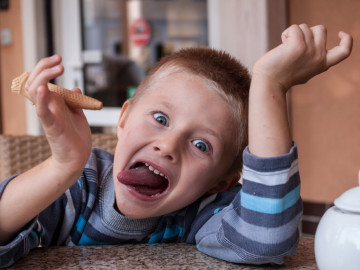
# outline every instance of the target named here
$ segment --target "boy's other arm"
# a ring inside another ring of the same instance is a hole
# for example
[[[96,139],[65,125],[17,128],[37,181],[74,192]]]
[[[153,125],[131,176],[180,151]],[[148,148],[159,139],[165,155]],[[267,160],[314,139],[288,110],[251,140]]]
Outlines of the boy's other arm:
[[[52,152],[52,156],[39,165],[20,175],[8,183],[0,199],[0,244],[4,244],[10,240],[17,232],[44,209],[53,202],[73,184],[81,174],[90,154],[91,148],[91,133],[85,117],[81,109],[69,109],[62,98],[57,94],[49,92],[47,85],[48,81],[62,74],[64,68],[60,65],[61,57],[56,55],[52,57],[42,59],[36,66],[29,76],[27,90],[35,102],[37,114],[41,122]]]
[[[253,68],[252,81],[250,89],[249,106],[249,149],[252,154],[263,157],[268,157],[281,155],[287,153],[290,149],[292,141],[289,127],[287,110],[286,93],[291,86],[304,83],[316,75],[325,71],[334,65],[342,61],[350,55],[352,47],[352,37],[344,32],[339,32],[340,44],[329,50],[326,49],[326,45],[327,37],[326,28],[322,26],[317,26],[310,28],[303,23],[302,25],[293,25],[283,32],[282,37],[282,44],[267,53],[257,61]]]

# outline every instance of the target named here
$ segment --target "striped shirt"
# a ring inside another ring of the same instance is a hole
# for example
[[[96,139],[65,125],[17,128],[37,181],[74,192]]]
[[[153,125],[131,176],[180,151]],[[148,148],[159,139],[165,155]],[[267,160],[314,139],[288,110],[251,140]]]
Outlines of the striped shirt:
[[[243,150],[244,163],[242,184],[229,191],[202,197],[187,207],[163,216],[143,219],[132,219],[122,215],[114,209],[115,200],[112,175],[113,156],[105,151],[94,148],[82,175],[72,187],[22,229],[10,243],[0,247],[0,267],[9,266],[38,246],[67,245],[100,245],[134,243],[154,243],[183,242],[195,244],[199,250],[209,255],[228,261],[238,263],[262,264],[271,262],[281,264],[286,256],[294,254],[299,240],[298,226],[302,212],[296,144],[295,143],[288,154],[271,158],[259,158],[249,153],[248,149]],[[13,178],[0,182],[0,198],[7,184]]]

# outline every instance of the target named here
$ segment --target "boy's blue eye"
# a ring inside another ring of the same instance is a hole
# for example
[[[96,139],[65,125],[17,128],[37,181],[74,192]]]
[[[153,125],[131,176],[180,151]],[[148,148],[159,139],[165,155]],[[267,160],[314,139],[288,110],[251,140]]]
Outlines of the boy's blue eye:
[[[168,121],[169,123],[167,116],[162,113],[158,112],[157,112],[153,114],[154,119],[159,123],[162,125],[167,126],[168,126]]]
[[[202,140],[198,139],[192,141],[192,144],[201,151],[204,152],[209,152],[210,150],[210,148],[208,144]]]

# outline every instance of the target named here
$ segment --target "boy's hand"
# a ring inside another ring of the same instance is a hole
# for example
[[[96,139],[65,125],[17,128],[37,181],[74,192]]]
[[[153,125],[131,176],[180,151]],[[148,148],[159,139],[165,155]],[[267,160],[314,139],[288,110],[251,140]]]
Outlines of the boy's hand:
[[[52,151],[51,164],[54,166],[53,169],[57,169],[63,173],[65,172],[77,174],[81,173],[90,153],[91,147],[91,133],[86,118],[81,109],[72,109],[68,108],[63,99],[58,95],[49,91],[47,85],[48,81],[62,74],[64,70],[61,64],[61,58],[58,54],[54,56],[42,59],[35,67],[29,76],[26,85],[26,89],[29,93],[36,106],[36,112],[41,122],[46,136],[49,142]],[[78,88],[73,91],[80,91]]]
[[[352,37],[348,34],[344,32],[339,32],[339,36],[340,40],[339,45],[329,50],[326,49],[327,36],[327,32],[325,27],[321,25],[309,28],[305,23],[300,25],[293,25],[287,29],[282,34],[282,44],[267,53],[257,61],[253,69],[254,76],[261,76],[269,79],[273,82],[277,82],[282,89],[286,92],[293,85],[305,83],[310,79],[320,73],[324,72],[332,66],[342,61],[350,55],[352,47]]]
[[[253,69],[249,100],[249,151],[257,156],[268,157],[276,156],[288,153],[292,142],[291,136],[289,128],[286,98],[286,91],[293,85],[304,83],[313,77],[345,59],[350,55],[352,47],[352,37],[344,32],[339,32],[340,44],[329,50],[326,49],[326,43],[327,37],[326,28],[322,26],[317,26],[310,28],[303,23],[302,25],[293,25],[283,32],[282,37],[282,44],[267,53],[256,62]]]
[[[26,224],[60,196],[79,178],[89,157],[91,149],[91,135],[89,126],[85,117],[81,109],[70,109],[65,103],[61,96],[48,90],[47,83],[52,79],[64,73],[61,64],[61,56],[55,55],[54,56],[42,59],[35,67],[29,76],[25,86],[36,106],[36,112],[41,122],[52,152],[52,156],[37,166],[19,175],[8,184],[2,195],[0,202],[0,245],[7,243]]]

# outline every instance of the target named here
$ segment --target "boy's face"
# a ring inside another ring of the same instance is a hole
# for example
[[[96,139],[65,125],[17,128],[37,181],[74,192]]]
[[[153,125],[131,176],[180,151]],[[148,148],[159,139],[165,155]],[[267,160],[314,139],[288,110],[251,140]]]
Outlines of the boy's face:
[[[134,218],[144,218],[162,215],[185,207],[206,193],[210,188],[214,188],[220,181],[229,182],[237,175],[229,172],[235,157],[234,145],[235,137],[235,125],[229,105],[215,91],[210,89],[200,77],[187,74],[173,74],[164,78],[156,80],[139,100],[133,104],[129,102],[124,105],[118,128],[118,142],[115,154],[113,175],[117,208],[124,215]]]

